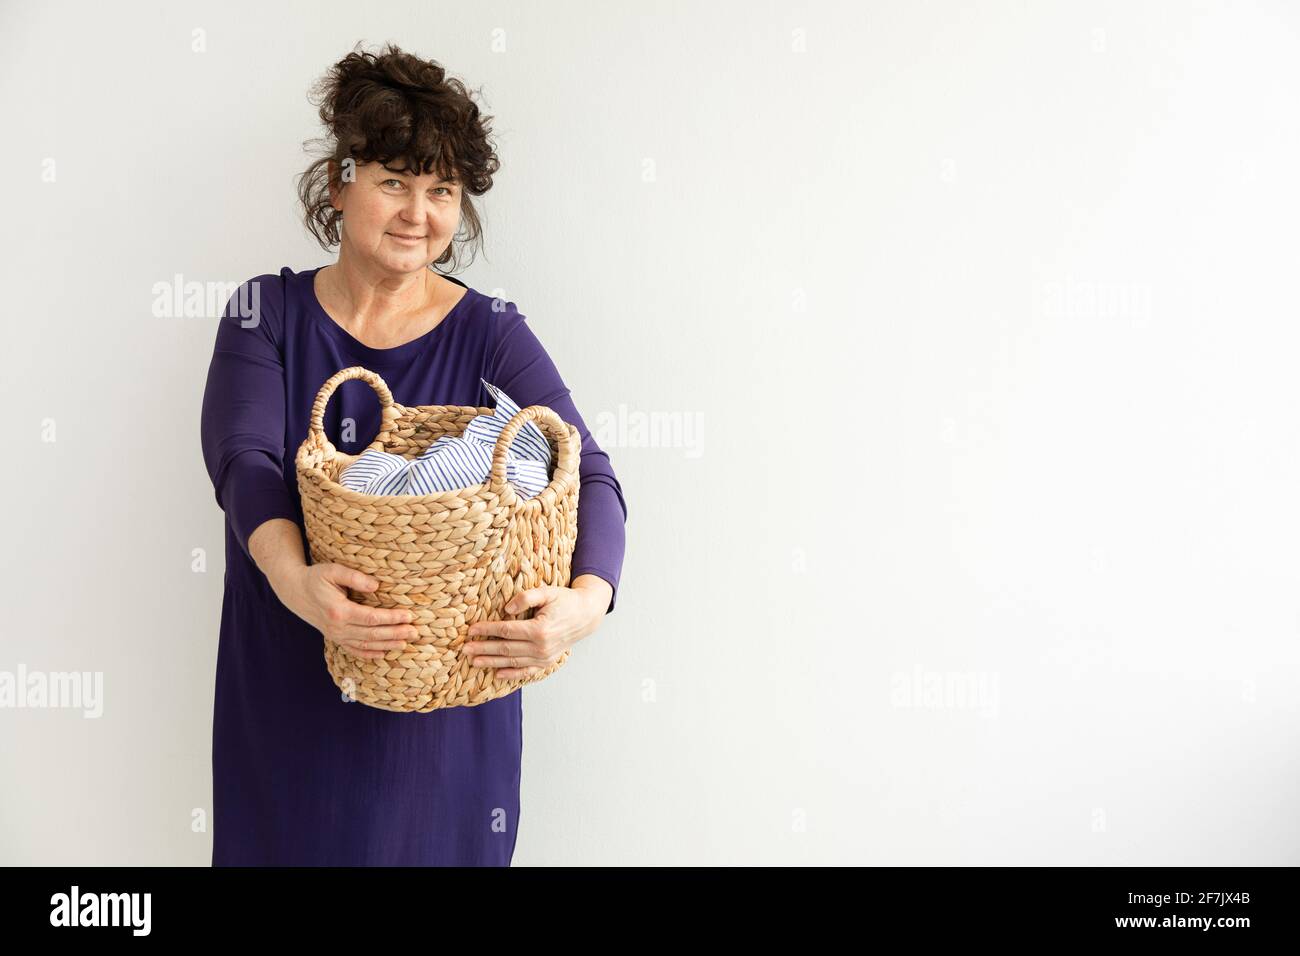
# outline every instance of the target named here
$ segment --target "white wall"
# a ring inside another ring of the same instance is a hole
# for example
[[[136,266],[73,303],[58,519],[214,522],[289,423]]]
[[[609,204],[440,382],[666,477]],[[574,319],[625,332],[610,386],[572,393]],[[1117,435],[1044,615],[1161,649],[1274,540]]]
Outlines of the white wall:
[[[0,863],[207,865],[211,834],[191,831],[191,812],[210,806],[211,707],[222,581],[222,521],[199,451],[199,410],[216,317],[154,318],[152,286],[163,280],[229,281],[332,261],[300,227],[293,181],[318,130],[306,87],[358,41],[393,40],[468,79],[496,119],[503,168],[486,203],[487,253],[462,278],[517,301],[555,358],[587,420],[676,414],[702,429],[660,447],[601,432],[629,502],[628,546],[618,607],[558,679],[526,691],[523,814],[515,864],[1298,864],[1300,432],[1295,285],[1300,154],[1298,11],[1284,4],[954,2],[931,3],[381,4],[29,4],[0,7],[5,319],[4,621],[0,669],[102,672],[103,716],[53,709],[0,711]],[[974,697],[924,694],[969,681]]]

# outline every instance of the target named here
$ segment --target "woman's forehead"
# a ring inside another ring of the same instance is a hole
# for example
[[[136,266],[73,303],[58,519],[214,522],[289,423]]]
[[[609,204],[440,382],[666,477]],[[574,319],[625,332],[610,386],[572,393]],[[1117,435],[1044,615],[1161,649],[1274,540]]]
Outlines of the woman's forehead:
[[[458,182],[454,171],[444,173],[435,168],[430,173],[413,173],[401,159],[396,161],[384,162],[374,161],[362,164],[376,175],[392,174],[417,178],[429,178],[439,183],[453,183]]]

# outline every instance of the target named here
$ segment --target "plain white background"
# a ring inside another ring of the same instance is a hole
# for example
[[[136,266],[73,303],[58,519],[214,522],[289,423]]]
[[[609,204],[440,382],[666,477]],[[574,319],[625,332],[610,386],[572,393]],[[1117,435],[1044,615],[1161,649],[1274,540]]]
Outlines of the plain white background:
[[[487,249],[461,279],[520,304],[612,460],[628,501],[628,546],[617,608],[558,678],[526,690],[522,814],[515,864],[1298,864],[1300,446],[1297,312],[1300,16],[1285,4],[1125,3],[559,3],[269,3],[5,4],[0,19],[5,329],[4,608],[0,670],[101,672],[103,716],[56,708],[0,710],[0,863],[208,865],[212,701],[223,570],[223,520],[200,456],[198,415],[217,317],[154,315],[155,283],[226,282],[334,261],[302,228],[293,185],[318,124],[307,86],[356,44],[392,40],[467,79],[493,117],[503,167],[484,203]],[[676,421],[665,441],[599,424]]]

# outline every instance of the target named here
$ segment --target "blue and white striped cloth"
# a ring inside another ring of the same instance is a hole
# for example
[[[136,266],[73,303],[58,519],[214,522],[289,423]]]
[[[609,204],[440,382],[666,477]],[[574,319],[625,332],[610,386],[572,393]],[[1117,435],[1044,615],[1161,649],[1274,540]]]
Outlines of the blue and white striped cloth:
[[[490,476],[493,454],[499,435],[520,408],[503,391],[480,379],[497,403],[493,415],[480,415],[470,421],[461,436],[445,435],[432,442],[418,458],[413,459],[367,448],[340,476],[338,484],[357,492],[374,495],[425,495],[443,491],[459,490],[485,483]],[[549,472],[552,453],[549,441],[535,422],[529,421],[518,432],[506,452],[506,477],[521,498],[528,499],[544,491],[550,481]]]

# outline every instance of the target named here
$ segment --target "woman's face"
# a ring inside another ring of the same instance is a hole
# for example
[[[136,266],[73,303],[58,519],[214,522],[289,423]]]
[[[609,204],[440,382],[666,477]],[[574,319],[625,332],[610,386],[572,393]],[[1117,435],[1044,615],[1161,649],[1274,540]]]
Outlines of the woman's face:
[[[391,169],[378,162],[368,162],[355,166],[355,181],[347,182],[334,199],[335,206],[344,212],[342,224],[342,243],[384,271],[406,273],[426,267],[441,256],[451,242],[459,224],[461,199],[459,183],[445,180],[436,172],[417,176]]]

